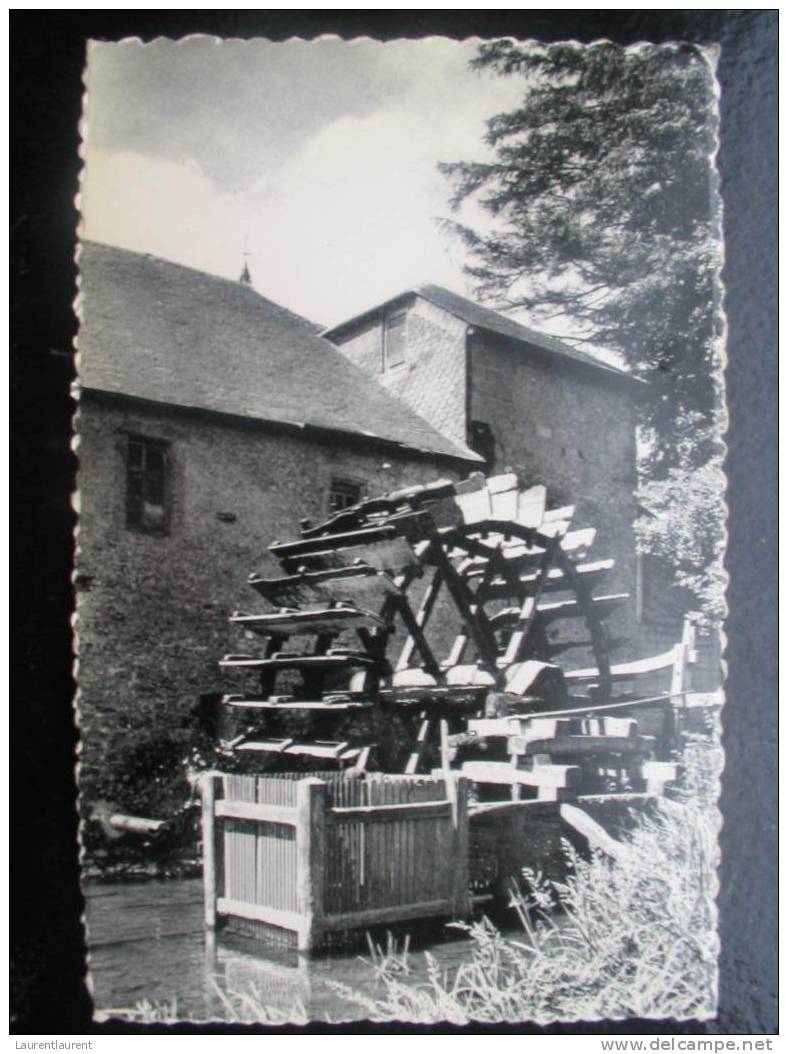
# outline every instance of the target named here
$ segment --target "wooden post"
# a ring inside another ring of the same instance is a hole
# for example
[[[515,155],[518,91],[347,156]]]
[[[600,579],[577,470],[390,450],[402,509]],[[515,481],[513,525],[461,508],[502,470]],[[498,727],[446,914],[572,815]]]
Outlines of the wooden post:
[[[208,771],[202,774],[200,781],[202,808],[203,872],[205,927],[210,930],[214,929],[216,924],[217,881],[216,826],[215,813],[216,785],[219,777],[216,773]]]
[[[298,951],[310,952],[317,946],[321,933],[326,845],[326,808],[327,784],[321,780],[310,778],[297,781],[297,820],[296,837],[297,893],[298,909],[301,919],[298,935]]]
[[[448,739],[448,723],[445,719],[441,719],[439,724],[441,768],[447,783],[447,793],[448,791],[448,785],[451,777],[450,766],[450,755]]]
[[[470,779],[455,773],[447,781],[447,792],[452,805],[452,819],[454,835],[454,852],[455,856],[452,869],[454,880],[453,898],[455,916],[465,917],[470,912],[469,863],[469,827],[468,806]]]
[[[672,699],[669,699],[661,704],[662,715],[661,742],[661,748],[662,760],[668,759],[676,748],[678,744],[677,710]]]
[[[608,856],[617,863],[626,864],[632,862],[632,850],[626,845],[616,840],[598,823],[584,811],[576,806],[566,803],[559,806],[559,814],[562,820],[580,834],[587,842],[590,848],[599,850]]]
[[[679,737],[686,727],[686,693],[689,687],[689,666],[695,646],[695,627],[690,618],[685,616],[682,633],[682,641],[674,646],[674,660],[670,686],[674,740],[673,749],[679,747]]]

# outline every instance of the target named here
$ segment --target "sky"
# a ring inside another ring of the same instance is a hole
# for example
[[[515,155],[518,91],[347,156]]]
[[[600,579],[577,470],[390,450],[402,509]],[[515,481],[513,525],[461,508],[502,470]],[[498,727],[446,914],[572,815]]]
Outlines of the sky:
[[[82,132],[84,167],[80,199],[83,237],[148,253],[229,278],[240,276],[246,250],[254,287],[265,296],[321,324],[332,325],[419,283],[432,282],[466,294],[472,292],[462,273],[462,249],[438,229],[437,218],[449,216],[450,183],[437,170],[437,161],[481,160],[489,156],[483,143],[484,119],[518,105],[523,90],[516,80],[469,70],[477,44],[440,39],[386,43],[329,39],[309,42],[221,41],[203,37],[181,41],[93,43],[89,51]],[[468,217],[475,225],[486,224],[486,218],[476,207]]]

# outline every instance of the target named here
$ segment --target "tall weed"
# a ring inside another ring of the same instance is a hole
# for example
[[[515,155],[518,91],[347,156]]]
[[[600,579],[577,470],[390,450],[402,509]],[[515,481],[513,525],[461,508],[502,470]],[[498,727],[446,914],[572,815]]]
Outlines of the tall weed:
[[[487,919],[460,926],[471,938],[470,958],[451,974],[442,970],[428,953],[425,958],[426,979],[414,980],[414,971],[403,969],[402,956],[375,960],[381,991],[373,998],[336,984],[338,993],[360,1006],[372,1020],[472,1022],[586,1020],[636,1017],[687,1019],[714,1015],[717,995],[716,870],[718,856],[716,798],[721,755],[717,744],[699,737],[686,745],[684,788],[679,800],[665,801],[656,816],[635,819],[628,841],[630,849],[625,867],[596,852],[586,860],[566,843],[569,876],[563,883],[546,883],[539,874],[525,871],[523,886],[512,891],[512,904],[522,925],[522,938],[506,938]]]

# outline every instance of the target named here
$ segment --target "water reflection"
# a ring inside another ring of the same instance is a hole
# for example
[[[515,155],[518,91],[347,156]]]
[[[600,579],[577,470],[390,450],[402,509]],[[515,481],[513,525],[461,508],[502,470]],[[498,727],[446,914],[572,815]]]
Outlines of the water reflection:
[[[96,1010],[103,1016],[112,1011],[125,1018],[138,1017],[144,1003],[144,1013],[179,1020],[299,1020],[340,1021],[364,1019],[364,1009],[335,990],[335,982],[372,997],[376,992],[375,974],[368,961],[361,961],[359,949],[310,959],[290,949],[268,946],[244,937],[206,934],[203,928],[201,884],[196,880],[94,886],[86,890],[91,973]],[[443,928],[423,936],[410,958],[417,973],[422,973],[425,946],[449,969],[468,954],[467,939]]]

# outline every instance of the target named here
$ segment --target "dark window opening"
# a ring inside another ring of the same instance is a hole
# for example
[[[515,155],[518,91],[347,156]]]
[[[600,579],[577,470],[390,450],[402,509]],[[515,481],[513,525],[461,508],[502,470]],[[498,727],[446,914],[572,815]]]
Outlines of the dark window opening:
[[[384,325],[383,360],[383,366],[384,370],[399,366],[405,363],[406,338],[406,326],[407,314],[404,310],[386,317]]]
[[[169,468],[169,443],[135,436],[129,436],[127,452],[126,497],[127,526],[154,534],[168,534]]]
[[[363,485],[358,482],[332,478],[329,493],[329,511],[334,514],[359,503],[363,496]]]
[[[490,425],[486,422],[479,420],[471,420],[469,430],[469,447],[484,459],[486,471],[491,471],[495,463],[495,451],[496,441]]]

